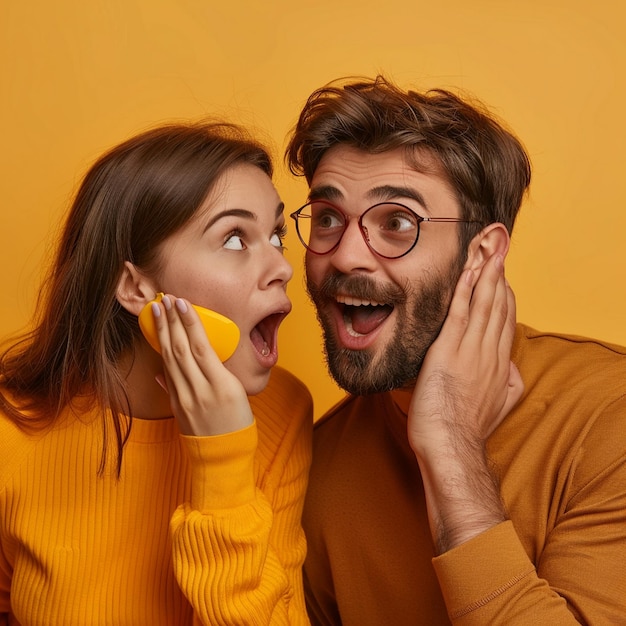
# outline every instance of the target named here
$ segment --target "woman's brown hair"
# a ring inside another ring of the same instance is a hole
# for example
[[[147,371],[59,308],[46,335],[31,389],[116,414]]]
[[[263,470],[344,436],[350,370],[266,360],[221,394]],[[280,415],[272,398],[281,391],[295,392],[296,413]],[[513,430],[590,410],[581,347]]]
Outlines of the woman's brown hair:
[[[103,446],[101,472],[104,467],[111,427],[117,444],[117,472],[121,469],[123,447],[129,432],[131,411],[119,366],[121,357],[131,351],[139,331],[137,319],[120,306],[116,299],[116,288],[126,260],[143,269],[154,269],[158,245],[179,229],[194,215],[221,174],[234,165],[243,162],[257,166],[271,177],[272,165],[268,152],[239,127],[224,123],[190,123],[161,126],[133,137],[104,154],[88,171],[77,193],[64,226],[54,262],[38,298],[37,314],[32,330],[8,346],[0,356],[0,409],[25,430],[51,425],[64,409],[76,405],[100,408],[103,416]]]

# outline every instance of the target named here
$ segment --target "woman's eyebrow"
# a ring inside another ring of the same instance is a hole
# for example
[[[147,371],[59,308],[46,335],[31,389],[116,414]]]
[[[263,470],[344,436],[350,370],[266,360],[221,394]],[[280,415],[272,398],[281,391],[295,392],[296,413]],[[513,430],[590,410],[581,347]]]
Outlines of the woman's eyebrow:
[[[221,219],[228,217],[238,217],[249,220],[257,221],[258,217],[256,213],[246,209],[236,208],[231,208],[220,212],[212,216],[211,217],[206,224],[203,232],[205,232],[217,222]],[[275,213],[276,219],[280,218],[284,211],[285,206],[283,202],[278,203]]]
[[[234,208],[221,211],[211,216],[211,217],[205,225],[204,232],[214,225],[218,221],[226,217],[239,217],[245,219],[257,221],[257,217],[255,213],[246,209]]]

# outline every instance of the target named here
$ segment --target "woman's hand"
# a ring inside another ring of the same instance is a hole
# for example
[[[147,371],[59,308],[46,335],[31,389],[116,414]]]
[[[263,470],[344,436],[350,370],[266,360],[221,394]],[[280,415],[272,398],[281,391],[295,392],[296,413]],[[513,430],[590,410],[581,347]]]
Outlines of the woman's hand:
[[[152,310],[159,340],[164,367],[164,380],[157,376],[157,382],[164,387],[169,395],[171,407],[178,422],[181,433],[188,435],[201,436],[224,434],[247,427],[253,422],[253,416],[245,390],[239,380],[225,368],[211,346],[196,311],[186,300],[166,294],[160,303],[152,303]]]

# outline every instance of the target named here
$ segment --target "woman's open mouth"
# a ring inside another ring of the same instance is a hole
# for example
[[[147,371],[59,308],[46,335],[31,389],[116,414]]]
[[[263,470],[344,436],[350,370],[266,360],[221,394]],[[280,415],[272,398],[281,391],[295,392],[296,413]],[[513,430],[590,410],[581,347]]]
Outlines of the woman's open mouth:
[[[250,339],[257,352],[264,361],[275,363],[278,357],[277,339],[279,326],[289,311],[281,311],[269,315],[261,320],[250,332]]]

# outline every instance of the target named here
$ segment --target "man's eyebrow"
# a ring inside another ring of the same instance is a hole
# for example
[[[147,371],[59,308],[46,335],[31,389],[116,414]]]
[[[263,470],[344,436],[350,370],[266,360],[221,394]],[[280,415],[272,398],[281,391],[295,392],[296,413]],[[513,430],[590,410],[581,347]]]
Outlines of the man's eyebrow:
[[[422,194],[414,188],[401,186],[388,185],[384,185],[372,189],[367,193],[367,197],[373,201],[388,201],[406,199],[410,199],[420,204],[423,208],[428,209],[428,204]]]
[[[342,192],[337,188],[330,185],[322,185],[320,186],[312,187],[308,195],[308,200],[339,200],[343,198]]]
[[[401,186],[389,185],[384,185],[373,188],[367,192],[367,196],[373,203],[387,201],[410,199],[418,203],[419,205],[428,210],[428,204],[422,194],[414,188]],[[309,196],[309,200],[343,200],[344,196],[342,192],[334,186],[327,185],[310,188]]]

